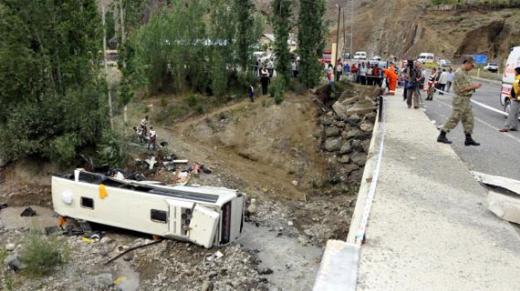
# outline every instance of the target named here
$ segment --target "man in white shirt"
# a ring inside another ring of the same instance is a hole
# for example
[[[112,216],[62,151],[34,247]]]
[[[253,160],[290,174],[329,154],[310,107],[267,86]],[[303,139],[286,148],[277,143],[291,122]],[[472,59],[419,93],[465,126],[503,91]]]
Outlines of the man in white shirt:
[[[448,80],[448,75],[449,73],[445,70],[447,69],[443,69],[442,73],[440,75],[438,82],[438,89],[440,90],[439,94],[442,95],[443,95],[443,91],[445,91]]]
[[[446,92],[450,92],[451,86],[452,86],[455,75],[452,68],[450,68],[448,72],[448,74],[446,86]]]

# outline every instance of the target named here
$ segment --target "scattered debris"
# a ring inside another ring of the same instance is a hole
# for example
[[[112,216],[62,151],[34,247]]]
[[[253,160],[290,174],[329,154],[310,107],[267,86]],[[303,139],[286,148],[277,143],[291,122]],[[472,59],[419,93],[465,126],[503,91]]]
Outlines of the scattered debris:
[[[207,257],[206,258],[207,261],[214,261],[219,260],[222,256],[223,258],[223,256],[222,252],[218,251],[212,254]]]
[[[14,243],[8,243],[7,245],[6,243],[5,249],[10,252],[15,250],[16,246]]]
[[[30,207],[27,208],[26,207],[20,215],[21,216],[26,217],[30,217],[35,216],[38,214]]]
[[[103,273],[95,276],[94,277],[94,284],[95,289],[103,289],[103,290],[112,286],[113,284],[114,286],[113,277],[111,273]]]
[[[488,196],[488,209],[492,212],[497,216],[505,220],[515,223],[520,224],[520,197],[518,198],[512,196],[499,193],[493,191],[489,191]]]
[[[17,254],[10,254],[12,255],[8,255],[4,260],[4,263],[10,271],[11,270],[17,272],[24,268],[19,257]]]
[[[259,274],[262,275],[268,275],[273,274],[273,270],[269,268],[266,268],[259,270]]]
[[[491,186],[502,188],[510,191],[516,194],[520,195],[520,181],[504,177],[491,175],[475,171],[472,171],[472,173],[477,180],[481,183]]]
[[[151,170],[153,170],[154,167],[157,162],[156,158],[155,156],[151,156],[151,157],[145,160],[145,162],[149,165],[148,169]]]
[[[108,260],[104,265],[108,265],[109,264],[113,261],[126,254],[137,249],[138,249],[150,246],[156,244],[160,243],[164,240],[157,240],[149,243],[147,243],[140,245],[135,246],[126,250],[122,252],[118,255]],[[119,285],[118,283],[117,285]]]

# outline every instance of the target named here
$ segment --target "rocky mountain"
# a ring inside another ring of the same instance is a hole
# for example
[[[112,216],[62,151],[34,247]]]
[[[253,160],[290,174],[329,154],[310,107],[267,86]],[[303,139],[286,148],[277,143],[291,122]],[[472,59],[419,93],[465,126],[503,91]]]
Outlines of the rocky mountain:
[[[353,50],[366,50],[371,55],[393,55],[403,58],[415,58],[420,52],[431,52],[441,57],[455,59],[462,55],[479,53],[488,54],[490,59],[502,60],[507,56],[511,46],[520,45],[520,1],[458,1],[466,4],[433,6],[431,0],[354,0],[353,35]],[[343,45],[344,30],[347,34],[351,31],[349,24],[351,21],[348,0],[327,0],[327,19],[329,26],[329,43],[335,42],[337,28],[337,5],[345,6],[345,29],[343,29],[343,13],[340,28],[340,50]],[[257,7],[269,16],[271,0],[257,0]],[[345,46],[350,47],[348,36]],[[497,4],[488,4],[493,2]]]

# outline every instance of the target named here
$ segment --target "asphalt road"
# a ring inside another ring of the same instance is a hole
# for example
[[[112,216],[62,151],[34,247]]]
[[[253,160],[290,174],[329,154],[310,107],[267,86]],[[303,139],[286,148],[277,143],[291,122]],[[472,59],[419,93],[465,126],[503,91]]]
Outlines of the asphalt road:
[[[481,143],[481,147],[467,147],[463,144],[465,139],[461,123],[453,131],[448,134],[448,138],[453,141],[452,147],[463,161],[467,163],[470,169],[489,174],[503,176],[515,179],[520,180],[520,132],[501,133],[497,131],[504,126],[506,117],[492,110],[504,111],[500,103],[500,95],[501,86],[497,84],[482,82],[482,86],[472,99],[480,104],[473,103],[473,110],[475,117],[475,128],[473,136],[475,140]],[[427,116],[438,126],[442,126],[449,116],[452,108],[452,96],[435,94],[433,101],[424,101]],[[423,93],[423,100],[425,97],[425,93]]]

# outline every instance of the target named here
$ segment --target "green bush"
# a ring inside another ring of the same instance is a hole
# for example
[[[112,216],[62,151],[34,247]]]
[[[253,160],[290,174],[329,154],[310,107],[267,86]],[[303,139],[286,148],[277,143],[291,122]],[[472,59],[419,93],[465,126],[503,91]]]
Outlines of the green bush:
[[[194,108],[195,107],[199,104],[199,101],[197,96],[195,95],[189,95],[191,96],[187,97],[186,101],[189,106]]]
[[[271,97],[273,97],[276,104],[281,104],[284,100],[284,95],[286,84],[285,86],[285,81],[281,78],[275,78],[272,82],[270,88],[270,93]]]
[[[125,141],[123,137],[109,130],[105,130],[102,135],[100,142],[98,143],[97,150],[96,165],[103,166],[115,167],[119,167],[123,165],[127,158],[126,150]]]
[[[35,276],[40,276],[47,275],[53,272],[55,268],[64,264],[68,261],[69,251],[68,246],[65,242],[60,240],[56,237],[45,237],[35,233],[31,233],[24,242],[24,246],[21,255],[21,261],[26,266],[24,270],[28,275]]]
[[[70,163],[75,159],[76,155],[76,147],[78,144],[78,140],[75,134],[65,134],[65,135],[57,137],[51,141],[48,149],[49,153],[48,155],[52,161],[55,161],[63,165],[66,165]]]

